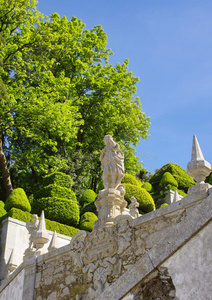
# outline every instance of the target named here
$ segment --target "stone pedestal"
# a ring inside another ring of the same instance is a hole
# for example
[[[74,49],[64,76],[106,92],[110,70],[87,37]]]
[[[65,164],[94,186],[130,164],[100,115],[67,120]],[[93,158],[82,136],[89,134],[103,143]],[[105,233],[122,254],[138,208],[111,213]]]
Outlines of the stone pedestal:
[[[96,207],[98,212],[98,219],[97,223],[98,226],[102,224],[106,226],[113,226],[114,224],[113,222],[116,216],[121,215],[124,211],[124,210],[127,205],[127,201],[124,200],[124,196],[122,192],[120,190],[109,188],[110,189],[105,189],[99,192],[98,198],[95,202]]]

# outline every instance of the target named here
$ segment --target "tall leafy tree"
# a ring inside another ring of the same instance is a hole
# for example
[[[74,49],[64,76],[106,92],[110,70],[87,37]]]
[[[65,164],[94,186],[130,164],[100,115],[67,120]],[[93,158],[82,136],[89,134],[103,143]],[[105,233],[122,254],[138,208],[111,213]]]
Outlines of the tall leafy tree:
[[[0,129],[1,142],[0,153],[0,168],[7,196],[11,192],[12,188],[10,177],[9,166],[18,169],[17,176],[18,180],[28,174],[35,183],[39,174],[62,168],[65,171],[75,173],[76,181],[85,174],[84,184],[96,185],[100,172],[97,150],[103,148],[103,138],[105,134],[112,134],[115,140],[121,144],[123,149],[127,155],[135,157],[132,146],[136,146],[141,138],[146,138],[149,125],[149,120],[142,111],[139,98],[135,96],[137,79],[128,69],[128,60],[121,64],[114,66],[109,63],[109,56],[113,54],[110,49],[106,49],[107,37],[101,26],[96,26],[88,31],[81,21],[74,17],[69,21],[55,13],[45,18],[36,10],[35,1],[23,0],[3,0],[0,5],[0,23],[1,45],[0,55],[1,63],[1,78],[0,93],[1,117],[2,123]],[[83,169],[76,161],[79,157],[86,162]],[[132,162],[128,169],[133,169]],[[131,162],[137,160],[127,159]],[[71,163],[75,159],[76,164]]]

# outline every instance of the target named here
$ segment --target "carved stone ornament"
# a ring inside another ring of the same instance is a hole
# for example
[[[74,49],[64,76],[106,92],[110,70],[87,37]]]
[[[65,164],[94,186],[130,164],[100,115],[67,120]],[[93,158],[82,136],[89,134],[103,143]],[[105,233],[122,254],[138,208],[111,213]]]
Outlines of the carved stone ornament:
[[[133,233],[132,232],[132,216],[122,215],[115,218],[114,222],[117,227],[118,237],[118,254],[122,254],[130,247],[132,240]]]
[[[104,289],[110,285],[108,278],[113,274],[114,270],[114,266],[118,261],[119,260],[115,257],[107,257],[107,258],[99,260],[93,263],[88,264],[88,265],[83,268],[83,273],[87,274],[87,279],[92,282],[92,286],[88,288],[88,299],[95,299],[99,296],[100,296]]]
[[[26,222],[26,227],[30,235],[29,238],[29,247],[25,250],[23,260],[27,260],[30,254],[30,253],[34,252],[36,247],[35,243],[33,243],[33,237],[37,229],[39,222],[37,214],[33,214],[32,219],[33,217],[34,222]]]
[[[131,204],[129,205],[130,215],[134,218],[140,217],[139,216],[139,210],[138,212],[139,203],[138,203],[136,198],[133,196],[130,198]]]
[[[93,230],[89,235],[85,242],[85,246],[83,250],[83,256],[82,258],[85,265],[98,260],[101,259],[114,255],[117,251],[117,240],[115,235],[114,234],[114,228],[110,227],[106,227],[102,228],[101,227],[96,230]]]
[[[71,250],[73,251],[74,263],[76,263],[79,267],[83,267],[84,265],[83,261],[82,259],[85,242],[85,238],[87,237],[88,233],[88,232],[81,230],[75,234],[71,240],[70,245]]]

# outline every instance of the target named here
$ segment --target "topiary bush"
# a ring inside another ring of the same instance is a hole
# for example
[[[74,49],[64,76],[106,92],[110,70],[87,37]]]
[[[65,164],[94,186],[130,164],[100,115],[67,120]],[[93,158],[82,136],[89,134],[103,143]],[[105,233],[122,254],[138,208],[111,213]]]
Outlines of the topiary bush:
[[[167,172],[171,173],[175,180],[177,181],[178,185],[178,189],[183,191],[183,192],[187,193],[189,187],[190,187],[197,183],[186,173],[186,171],[179,166],[175,164],[171,163],[167,163],[169,164],[164,165],[161,169],[157,170],[155,174],[151,177],[149,182],[151,183],[156,194],[160,192],[161,186],[159,186],[159,185],[164,173]]]
[[[44,184],[50,184],[45,186],[36,193],[32,203],[32,212],[40,215],[41,211],[44,210],[45,216],[49,219],[72,226],[76,226],[79,222],[79,208],[75,194],[71,189],[72,184],[72,180],[70,176],[59,172],[58,172],[45,176],[43,180]]]
[[[101,190],[103,190],[104,189],[103,180],[100,180],[98,184],[97,185],[97,193]]]
[[[210,184],[211,186],[212,184],[212,170],[211,172],[206,178],[205,182]]]
[[[145,213],[147,213],[155,209],[155,204],[153,199],[149,193],[143,188],[142,187],[127,183],[125,183],[125,190],[126,188],[125,198],[128,202],[130,205],[130,199],[133,195],[136,198],[139,204],[139,208],[138,209]]]
[[[80,223],[79,227],[81,230],[92,231],[94,227],[94,222],[98,219],[96,215],[94,213],[90,212],[87,212],[85,213],[81,216]]]
[[[72,200],[72,199],[77,197],[75,197],[75,193],[70,189],[64,187],[58,186],[54,184],[51,184],[43,188],[35,193],[35,197],[36,199],[50,197],[64,198]]]
[[[58,233],[66,235],[71,237],[75,235],[75,234],[80,230],[71,226],[65,225],[58,222],[52,221],[45,218],[46,228],[48,230],[55,231],[56,229],[57,233]],[[13,217],[11,218],[17,219],[24,222],[34,222],[32,218],[32,214],[29,213],[16,208],[12,208],[4,217],[0,218],[0,220],[4,219],[8,217]]]
[[[13,191],[7,199],[5,203],[5,210],[8,211],[12,208],[14,207],[15,208],[21,209],[21,210],[29,212],[31,211],[31,207],[26,195],[23,189],[21,188],[16,188],[18,189],[14,189]]]
[[[123,180],[122,178],[122,182],[125,186],[125,183],[130,184],[141,186],[141,184],[138,179],[134,176],[130,174],[126,173],[125,174]]]
[[[167,203],[163,203],[160,207],[161,208],[168,205]]]
[[[73,200],[54,197],[49,197],[37,199],[33,203],[33,205],[36,204],[36,212],[39,216],[40,215],[42,210],[44,210],[46,218],[55,221],[69,225],[74,226],[76,226],[79,222],[79,207],[77,203],[75,195],[74,194]]]
[[[66,189],[71,189],[73,184],[73,182],[70,176],[65,174],[61,172],[55,172],[53,173],[52,173],[43,177],[43,186],[47,186],[53,184],[58,186],[68,188]]]
[[[151,184],[148,182],[144,182],[143,186],[142,184],[142,188],[143,188],[148,192],[150,193],[153,189]]]
[[[4,202],[0,200],[0,218],[7,214],[7,212],[4,207],[5,206]]]
[[[96,193],[92,190],[90,189],[86,189],[88,190],[84,190],[86,191],[84,192],[79,200],[80,205],[83,206],[86,204],[90,203],[94,201],[95,201],[96,197],[97,197]]]
[[[92,212],[97,215],[97,209],[96,211],[95,201],[89,203],[85,203],[83,207],[81,209],[80,214],[82,215],[87,212]]]
[[[162,177],[160,181],[160,185],[161,185],[165,186],[169,184],[173,186],[178,187],[178,183],[177,182],[174,178],[170,172],[165,172]]]

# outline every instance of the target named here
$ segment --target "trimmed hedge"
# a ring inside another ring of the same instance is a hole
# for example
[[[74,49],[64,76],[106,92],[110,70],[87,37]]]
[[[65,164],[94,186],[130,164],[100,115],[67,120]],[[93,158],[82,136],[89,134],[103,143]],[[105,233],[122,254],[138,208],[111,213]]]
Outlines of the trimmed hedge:
[[[98,219],[96,215],[93,213],[91,212],[87,212],[83,214],[80,220],[80,224],[79,227],[81,230],[92,231],[94,227],[94,222]]]
[[[212,170],[211,172],[206,178],[205,182],[210,184],[211,186],[212,184]]]
[[[122,182],[125,186],[125,183],[130,184],[141,186],[141,184],[138,179],[134,176],[130,174],[126,173],[125,174],[123,180],[122,178]]]
[[[101,181],[97,184],[97,194],[99,191],[104,189],[103,180],[99,180]]]
[[[36,199],[50,197],[64,198],[77,201],[76,200],[76,197],[74,192],[70,189],[53,184],[51,184],[43,188],[35,193],[35,197]]]
[[[142,188],[144,188],[147,192],[151,192],[153,188],[152,189],[152,185],[148,182],[144,182],[144,185],[143,183]]]
[[[45,214],[45,215],[48,219],[69,225],[74,226],[76,226],[79,222],[79,207],[76,201],[76,197],[72,200],[54,197],[45,197],[47,198],[42,198],[34,200],[33,205],[33,211],[39,215],[40,215],[42,210],[44,210]]]
[[[177,182],[170,172],[165,172],[162,177],[160,181],[160,185],[166,187],[164,186],[170,185],[177,188],[178,187],[178,183]]]
[[[76,197],[75,193],[71,189],[72,184],[72,180],[70,176],[60,172],[56,172],[51,174],[44,177],[44,183],[49,185],[45,186],[35,194],[35,197],[32,202],[32,212],[40,215],[41,211],[44,210],[45,216],[53,221],[55,221],[72,226],[76,226],[79,222],[79,208]]]
[[[4,208],[5,205],[3,201],[0,200],[0,218],[3,216],[7,214],[7,212]]]
[[[54,184],[58,186],[64,187],[68,189],[71,189],[73,184],[73,182],[70,176],[65,174],[61,172],[55,172],[48,175],[44,176],[43,181],[43,186],[47,186],[51,184]]]
[[[94,200],[93,202],[87,203],[85,203],[85,204],[81,210],[80,213],[82,215],[87,212],[92,212],[97,215],[97,212],[96,207],[94,203],[96,202]]]
[[[53,231],[57,230],[57,233],[63,234],[71,237],[75,235],[75,234],[80,230],[71,226],[65,225],[58,222],[53,221],[46,219],[45,218],[46,228],[47,229]],[[32,216],[33,215],[29,213],[25,211],[25,212],[21,210],[16,208],[12,208],[4,217],[0,218],[0,221],[8,217],[13,217],[11,218],[17,219],[24,222],[33,222]]]
[[[21,209],[21,210],[30,212],[31,211],[31,207],[24,190],[21,188],[16,188],[18,189],[14,189],[13,191],[7,199],[5,203],[5,210],[8,211],[12,208],[14,207],[15,208]]]
[[[178,185],[178,189],[184,191],[186,194],[188,189],[188,188],[192,186],[197,183],[186,173],[186,171],[179,166],[178,165],[171,163],[167,163],[169,164],[164,165],[161,169],[157,170],[155,174],[151,177],[149,182],[151,183],[155,191],[159,191],[159,187],[160,181],[164,173],[167,172],[171,173],[175,180],[177,181]]]
[[[93,202],[94,200],[95,202],[96,197],[97,197],[96,193],[92,190],[91,189],[87,189],[87,191],[86,189],[79,200],[80,205],[84,206],[83,205]]]
[[[143,212],[147,213],[155,209],[155,204],[153,199],[149,193],[143,188],[142,187],[127,183],[125,183],[125,190],[126,188],[125,198],[128,202],[130,205],[130,199],[133,195],[136,198],[139,204],[139,208],[137,208]]]
[[[163,203],[160,207],[161,208],[168,205],[167,203]]]

